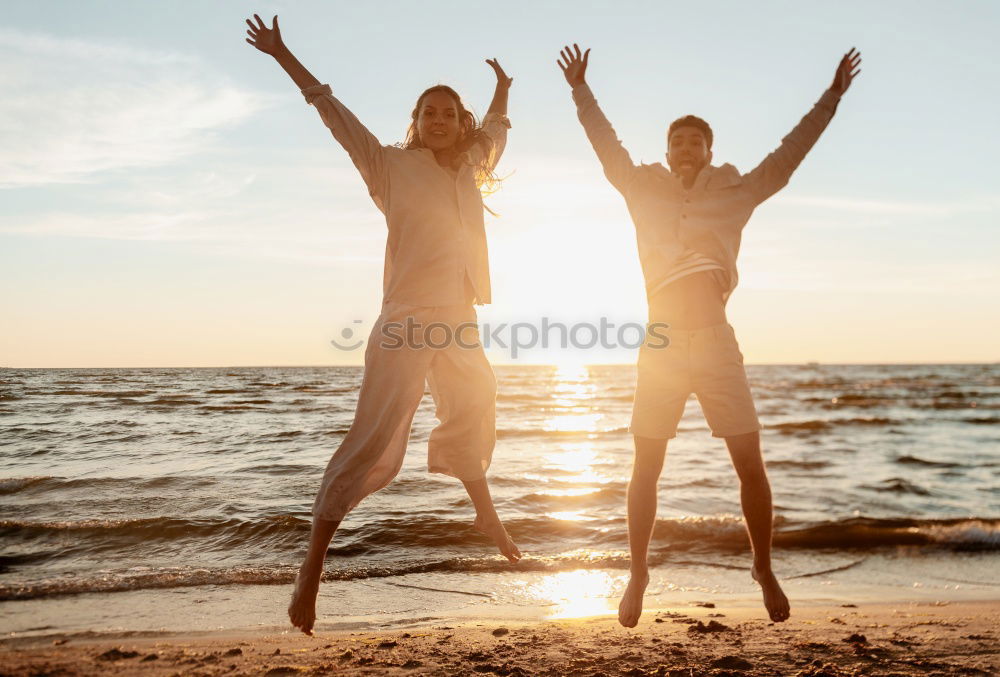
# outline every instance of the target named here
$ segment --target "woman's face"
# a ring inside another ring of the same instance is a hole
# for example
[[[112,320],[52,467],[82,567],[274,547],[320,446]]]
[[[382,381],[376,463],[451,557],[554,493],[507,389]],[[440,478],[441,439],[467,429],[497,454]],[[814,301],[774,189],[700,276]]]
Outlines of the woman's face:
[[[458,140],[461,130],[461,125],[457,103],[452,96],[442,91],[435,91],[424,96],[420,104],[417,120],[417,131],[424,146],[434,151],[444,150],[453,146]]]

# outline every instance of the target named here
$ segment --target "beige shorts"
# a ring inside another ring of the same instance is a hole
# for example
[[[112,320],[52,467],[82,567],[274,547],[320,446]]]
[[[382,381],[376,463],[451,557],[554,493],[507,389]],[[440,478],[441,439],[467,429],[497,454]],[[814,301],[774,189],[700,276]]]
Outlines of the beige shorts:
[[[633,435],[653,439],[674,438],[687,401],[692,392],[697,396],[714,437],[728,437],[757,431],[761,429],[733,328],[728,323],[695,330],[658,329],[656,335],[669,337],[669,345],[657,348],[664,342],[651,334],[640,350],[638,365],[638,377],[630,429]]]

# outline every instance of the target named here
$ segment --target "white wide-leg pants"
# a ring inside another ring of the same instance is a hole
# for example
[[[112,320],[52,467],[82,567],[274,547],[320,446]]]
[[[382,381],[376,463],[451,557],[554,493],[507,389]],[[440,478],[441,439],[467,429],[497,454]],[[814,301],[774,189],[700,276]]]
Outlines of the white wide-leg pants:
[[[471,305],[451,306],[414,306],[387,301],[371,333],[365,355],[365,370],[355,416],[349,431],[327,465],[311,514],[318,518],[339,521],[365,497],[389,484],[401,468],[414,414],[425,391],[425,381],[429,384],[440,423],[432,430],[428,445],[428,470],[468,481],[483,479],[490,464],[496,440],[495,419],[496,379],[480,343],[475,309]]]

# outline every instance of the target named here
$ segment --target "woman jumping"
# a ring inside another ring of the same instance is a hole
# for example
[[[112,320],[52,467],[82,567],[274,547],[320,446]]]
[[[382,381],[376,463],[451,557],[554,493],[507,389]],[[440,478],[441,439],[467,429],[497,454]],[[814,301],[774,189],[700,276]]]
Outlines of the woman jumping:
[[[312,511],[313,519],[309,549],[299,571],[288,613],[293,626],[310,635],[316,619],[316,601],[326,551],[342,519],[365,497],[389,484],[401,468],[415,411],[429,383],[439,422],[428,442],[428,470],[461,479],[476,509],[475,527],[489,537],[512,563],[522,557],[496,513],[485,477],[496,441],[495,422],[496,381],[479,340],[474,304],[490,303],[490,284],[481,189],[495,185],[494,169],[504,148],[509,124],[506,115],[510,79],[495,59],[487,60],[498,78],[494,98],[480,126],[452,88],[440,84],[425,90],[416,101],[406,139],[400,147],[382,145],[337,98],[296,59],[282,41],[276,16],[269,29],[255,13],[246,42],[277,60],[352,159],[388,226],[382,308],[366,347],[364,376],[352,426],[327,465]]]

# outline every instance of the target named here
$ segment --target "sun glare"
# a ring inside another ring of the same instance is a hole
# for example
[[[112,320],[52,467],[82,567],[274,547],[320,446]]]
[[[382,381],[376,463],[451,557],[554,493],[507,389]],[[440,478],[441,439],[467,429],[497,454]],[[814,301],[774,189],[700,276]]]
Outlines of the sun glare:
[[[611,479],[594,470],[599,460],[599,453],[591,442],[583,442],[563,445],[552,452],[544,454],[541,459],[543,469],[547,474],[560,476],[559,480],[583,484],[605,484]]]
[[[589,378],[589,373],[587,367],[582,361],[567,358],[554,366],[557,368],[555,375],[561,385],[567,385],[573,383],[586,382]]]
[[[560,415],[547,420],[544,426],[544,430],[548,432],[597,432],[598,428],[597,423],[603,419],[603,415],[596,413],[590,413],[588,414],[572,414]]]
[[[605,572],[592,570],[576,570],[553,574],[545,577],[542,581],[529,587],[529,592],[540,601],[553,605],[547,617],[553,619],[561,619],[603,615],[613,611],[610,596],[615,580],[612,576]]]
[[[555,411],[543,424],[546,431],[553,432],[572,432],[595,433],[600,431],[599,424],[604,418],[603,414],[591,411],[591,402],[596,396],[595,387],[589,376],[589,371],[585,364],[573,363],[565,363],[557,366],[554,384],[552,388]]]
[[[546,513],[546,517],[553,519],[564,521],[595,521],[597,518],[586,514],[584,510],[577,510],[575,511],[559,511]]]
[[[541,494],[552,496],[564,497],[575,496],[581,496],[595,493],[600,490],[595,487],[574,487],[576,488],[553,489],[546,489],[539,492]]]

